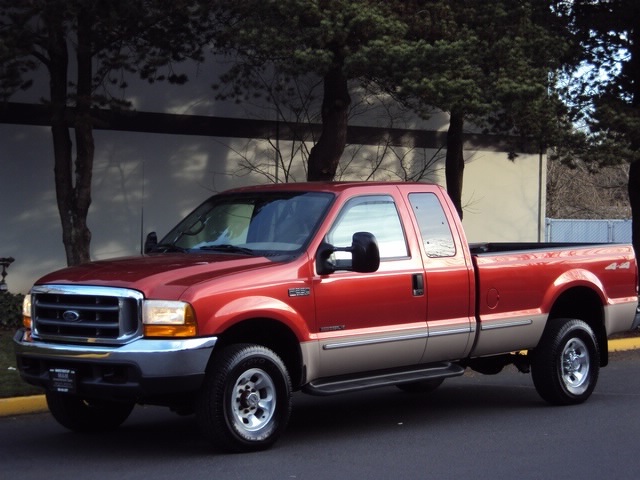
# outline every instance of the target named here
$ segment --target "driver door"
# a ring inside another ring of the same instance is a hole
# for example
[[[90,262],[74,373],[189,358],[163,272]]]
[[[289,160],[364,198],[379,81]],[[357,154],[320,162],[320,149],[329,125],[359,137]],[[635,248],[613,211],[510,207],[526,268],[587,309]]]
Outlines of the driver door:
[[[393,197],[389,195],[368,195],[353,198],[346,203],[324,240],[335,246],[346,246],[351,244],[352,235],[356,232],[369,232],[374,234],[378,242],[381,259],[379,270],[373,273],[361,273],[342,271],[317,277],[314,288],[316,304],[317,336],[320,342],[320,377],[414,364],[419,362],[425,350],[427,335],[426,312],[426,299],[424,291],[424,272],[419,252],[413,256],[409,250],[404,228]],[[339,262],[341,255],[351,255],[337,251],[335,260]]]

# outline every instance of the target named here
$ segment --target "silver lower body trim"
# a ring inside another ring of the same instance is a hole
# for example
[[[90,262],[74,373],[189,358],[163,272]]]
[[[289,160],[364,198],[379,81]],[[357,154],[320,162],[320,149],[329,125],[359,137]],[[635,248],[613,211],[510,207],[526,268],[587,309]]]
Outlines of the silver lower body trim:
[[[500,323],[486,324],[481,324],[481,330],[485,331],[488,330],[492,330],[506,328],[531,325],[534,321],[531,319],[524,319],[526,320],[510,321]]]
[[[400,335],[392,337],[374,338],[336,343],[326,344],[322,347],[325,350],[332,350],[336,349],[360,346],[371,345],[419,339],[428,338],[429,334],[425,331],[424,333],[411,334],[405,335]]]

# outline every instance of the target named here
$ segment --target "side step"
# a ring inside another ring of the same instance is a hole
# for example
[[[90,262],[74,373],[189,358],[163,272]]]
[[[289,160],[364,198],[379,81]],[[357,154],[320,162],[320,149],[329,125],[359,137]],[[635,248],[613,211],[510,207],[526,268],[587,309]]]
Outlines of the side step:
[[[313,381],[303,387],[305,393],[322,396],[351,392],[372,388],[426,380],[459,376],[464,373],[465,369],[458,365],[447,362],[434,364],[413,366],[406,368],[367,372],[351,375],[321,378]]]

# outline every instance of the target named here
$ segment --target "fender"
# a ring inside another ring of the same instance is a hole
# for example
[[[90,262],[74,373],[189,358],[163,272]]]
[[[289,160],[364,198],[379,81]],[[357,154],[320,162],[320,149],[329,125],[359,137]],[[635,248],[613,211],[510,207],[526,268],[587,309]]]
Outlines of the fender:
[[[601,281],[595,274],[588,270],[580,268],[572,269],[561,274],[551,285],[543,297],[542,303],[540,307],[542,311],[548,314],[558,298],[566,291],[575,287],[584,287],[588,288],[596,293],[600,299],[602,305],[606,305],[608,301],[608,297],[605,293],[603,285]]]
[[[295,309],[290,305],[273,297],[255,295],[234,299],[223,305],[208,318],[199,320],[201,327],[200,333],[207,335],[218,334],[243,321],[258,318],[265,318],[278,321],[290,328],[301,343],[310,340],[310,334],[306,327],[305,315]]]

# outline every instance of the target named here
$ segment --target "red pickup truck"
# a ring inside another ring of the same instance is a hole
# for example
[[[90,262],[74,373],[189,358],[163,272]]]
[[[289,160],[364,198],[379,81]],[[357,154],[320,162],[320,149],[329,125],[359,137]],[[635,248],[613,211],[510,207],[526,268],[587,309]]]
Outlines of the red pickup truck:
[[[404,183],[317,183],[272,185],[237,189],[210,197],[158,242],[151,234],[143,256],[96,262],[59,271],[40,278],[24,301],[24,326],[14,338],[19,371],[25,381],[45,388],[49,409],[59,423],[75,431],[114,429],[127,418],[135,404],[167,405],[179,413],[195,413],[203,434],[223,450],[248,451],[268,448],[283,433],[290,415],[293,390],[322,396],[393,384],[406,392],[426,392],[439,386],[445,378],[462,375],[466,368],[493,375],[510,363],[530,374],[541,397],[552,404],[575,404],[585,401],[595,388],[600,368],[608,363],[607,336],[637,327],[637,270],[632,248],[627,245],[469,244],[445,190],[435,185]]]

